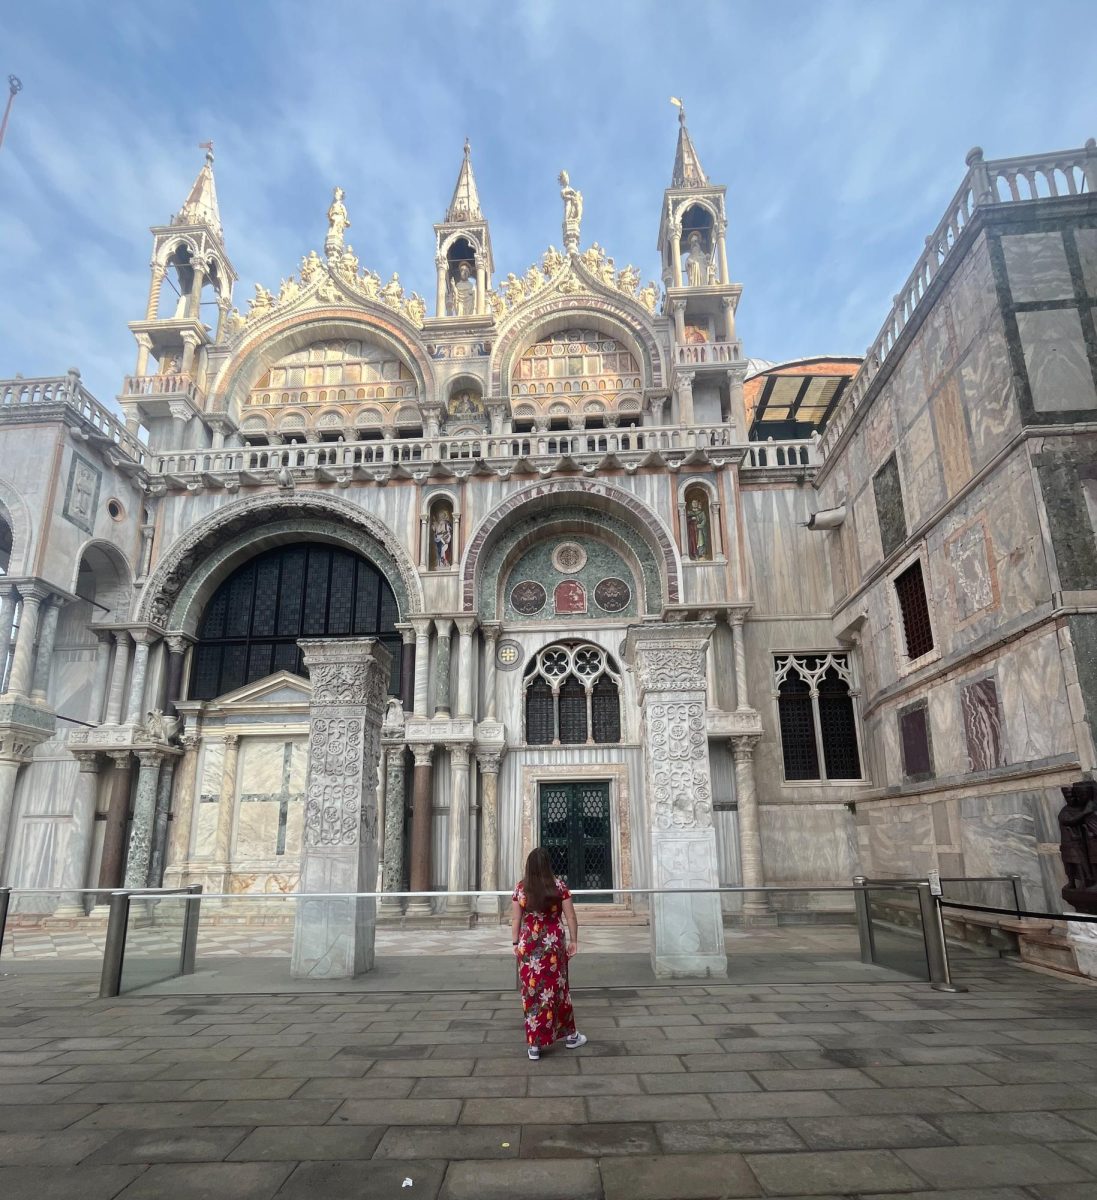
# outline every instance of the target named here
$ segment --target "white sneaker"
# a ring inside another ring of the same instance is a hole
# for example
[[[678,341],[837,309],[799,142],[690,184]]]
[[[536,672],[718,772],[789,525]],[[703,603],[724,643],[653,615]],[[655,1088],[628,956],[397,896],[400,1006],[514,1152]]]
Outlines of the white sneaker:
[[[528,1058],[532,1061],[539,1061],[540,1055],[540,1049],[535,1046],[529,1046],[527,1049]]]
[[[578,1032],[573,1035],[568,1035],[565,1040],[566,1047],[570,1049],[578,1048],[586,1044],[588,1040],[586,1036]]]

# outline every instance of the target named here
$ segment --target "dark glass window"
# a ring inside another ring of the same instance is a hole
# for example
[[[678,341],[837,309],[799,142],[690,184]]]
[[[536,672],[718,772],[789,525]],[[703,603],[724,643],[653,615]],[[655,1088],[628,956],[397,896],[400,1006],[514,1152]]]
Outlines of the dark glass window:
[[[298,544],[271,550],[243,564],[223,582],[208,603],[199,627],[199,640],[194,653],[189,698],[206,701],[280,670],[306,675],[297,641],[301,637],[377,636],[394,658],[389,692],[398,694],[402,640],[396,628],[397,608],[392,588],[375,566],[352,552],[322,544]]]
[[[818,684],[818,700],[821,738],[827,778],[832,780],[861,779],[855,719],[848,683],[840,677],[834,667],[830,667]]]
[[[778,705],[786,780],[812,780],[820,777],[810,690],[808,683],[797,675],[789,675],[779,686]]]
[[[529,745],[551,745],[555,735],[554,699],[550,685],[544,679],[536,678],[526,691],[526,740]]]
[[[594,685],[592,697],[592,721],[594,742],[602,744],[620,742],[621,734],[619,693],[616,684],[604,675]]]
[[[620,704],[616,668],[604,651],[590,644],[556,643],[541,649],[527,670],[525,679],[526,743],[532,745],[549,745],[557,741],[564,745],[586,744],[589,740],[601,744],[620,742],[621,736]]]
[[[562,744],[585,744],[587,740],[587,718],[586,693],[582,684],[573,676],[569,676],[560,690],[559,697],[560,740]]]
[[[916,560],[894,580],[902,618],[907,655],[911,660],[918,659],[935,648],[922,570],[921,560]]]

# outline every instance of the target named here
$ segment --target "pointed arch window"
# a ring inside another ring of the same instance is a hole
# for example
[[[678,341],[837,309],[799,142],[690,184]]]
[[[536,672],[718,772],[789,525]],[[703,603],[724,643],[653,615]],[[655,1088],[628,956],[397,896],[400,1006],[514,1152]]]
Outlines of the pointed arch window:
[[[620,742],[620,677],[612,660],[602,649],[588,643],[556,644],[542,649],[527,668],[525,679],[526,740],[528,745],[574,745],[606,744]]]
[[[848,656],[840,654],[797,655],[789,654],[775,656],[775,677],[785,777],[786,781],[841,781],[862,779],[862,772],[854,698],[855,694]]]

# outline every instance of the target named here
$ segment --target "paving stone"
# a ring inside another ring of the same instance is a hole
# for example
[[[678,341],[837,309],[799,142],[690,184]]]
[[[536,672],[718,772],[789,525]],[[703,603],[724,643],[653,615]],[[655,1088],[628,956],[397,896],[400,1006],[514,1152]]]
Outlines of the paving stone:
[[[719,1050],[714,1053],[686,1054],[681,1056],[682,1063],[687,1071],[698,1072],[733,1071],[750,1071],[770,1069],[786,1069],[789,1064],[787,1055],[774,1052],[758,1052],[736,1053]]]
[[[583,1074],[605,1074],[624,1073],[629,1074],[675,1072],[681,1072],[685,1069],[680,1059],[669,1055],[624,1055],[620,1057],[601,1057],[593,1058],[586,1055],[585,1049],[576,1054],[575,1058]],[[530,1064],[536,1066],[541,1064]]]
[[[330,1125],[304,1125],[300,1126],[269,1126],[254,1129],[227,1154],[228,1161],[278,1161],[347,1160],[370,1159],[386,1130],[382,1126]]]
[[[836,1092],[835,1099],[842,1109],[855,1114],[898,1114],[907,1113],[932,1115],[941,1111],[970,1112],[978,1111],[975,1104],[954,1092],[941,1088],[921,1088],[891,1089],[879,1088]]]
[[[83,1160],[112,1136],[109,1132],[55,1132],[51,1133],[20,1133],[0,1134],[0,1162],[6,1166],[61,1166],[74,1164]]]
[[[920,1191],[902,1194],[901,1200],[1033,1200],[1030,1193],[1014,1187],[998,1188],[971,1189]],[[875,1193],[861,1196],[857,1200],[898,1200],[894,1193],[883,1194]],[[1070,1200],[1092,1200],[1092,1197],[1079,1197]]]
[[[271,1078],[295,1078],[300,1079],[338,1077],[352,1078],[363,1076],[374,1064],[372,1059],[334,1059],[320,1062],[278,1062],[266,1065],[254,1064],[254,1077]]]
[[[103,1103],[135,1103],[173,1101],[188,1098],[187,1093],[194,1088],[194,1080],[168,1080],[158,1079],[142,1081],[99,1082],[77,1086],[68,1098],[72,1102]]]
[[[950,1144],[949,1138],[920,1117],[908,1115],[888,1115],[884,1116],[846,1116],[789,1119],[791,1126],[812,1150],[846,1149],[869,1149],[907,1147],[919,1147]]]
[[[549,1103],[540,1098],[483,1099],[473,1098],[465,1102],[460,1119],[462,1125],[503,1124],[514,1120],[521,1124],[558,1123],[560,1119],[560,1105]],[[586,1122],[582,1100],[567,1105],[568,1119],[574,1122]],[[613,1097],[606,1100],[615,1104],[629,1104],[629,1098]]]
[[[405,1098],[410,1095],[416,1080],[412,1078],[386,1078],[367,1075],[359,1078],[324,1078],[298,1082],[300,1086],[294,1093],[294,1099],[328,1098],[342,1100],[361,1097],[368,1098],[384,1097]]]
[[[793,1116],[815,1116],[842,1115],[844,1110],[836,1099],[825,1092],[807,1091],[795,1092],[715,1093],[709,1095],[710,1102],[720,1117],[732,1119],[753,1118],[785,1118]]]
[[[1097,1143],[1091,1141],[1084,1144],[1075,1143],[1052,1145],[1051,1149],[1083,1167],[1093,1174],[1097,1176]],[[1054,1142],[1058,1139],[1054,1136],[1048,1138],[1047,1142]]]
[[[380,1099],[350,1099],[341,1104],[331,1119],[331,1123],[346,1123],[358,1125],[450,1125],[456,1123],[461,1113],[461,1101],[456,1099],[423,1100],[419,1099],[388,1100]]]
[[[653,1094],[728,1092],[759,1092],[759,1086],[746,1072],[688,1072],[683,1074],[671,1073],[639,1075],[639,1080],[644,1090]]]
[[[665,1121],[655,1124],[656,1132],[663,1152],[672,1155],[711,1152],[801,1150],[804,1144],[798,1135],[783,1121],[775,1119],[683,1121]]]
[[[523,1159],[511,1162],[479,1161],[454,1162],[449,1167],[438,1200],[565,1200],[603,1200],[603,1190],[597,1163],[585,1160],[549,1160]]]
[[[533,1075],[528,1076],[528,1096],[535,1097],[590,1096],[605,1095],[634,1096],[641,1091],[636,1075],[589,1075],[579,1074],[548,1077]],[[665,1075],[658,1078],[682,1078],[677,1075]]]
[[[293,1096],[304,1096],[301,1079],[267,1078],[263,1077],[248,1079],[220,1079],[188,1081],[190,1090],[185,1093],[185,1099],[204,1100],[232,1100],[287,1099]]]
[[[1054,1113],[1040,1112],[940,1114],[933,1117],[933,1123],[954,1141],[963,1144],[1011,1143],[1015,1141],[1064,1142],[1074,1139],[1092,1139],[1097,1135]]]
[[[785,1062],[773,1064],[776,1068],[789,1067],[804,1070],[812,1070],[822,1068],[860,1068],[872,1066],[897,1065],[889,1053],[878,1049],[869,1048],[865,1049],[827,1049],[816,1051],[793,1051],[777,1057],[783,1058]]]
[[[55,1084],[38,1083],[34,1084],[9,1084],[0,1089],[0,1105],[30,1105],[49,1104],[68,1099],[81,1090],[80,1085],[72,1083],[61,1083]]]
[[[761,1195],[761,1187],[739,1154],[700,1154],[689,1158],[644,1157],[607,1159],[602,1164],[602,1175],[605,1191],[605,1200],[711,1200],[715,1198],[753,1197]]]
[[[529,1086],[535,1081],[527,1076],[513,1077],[476,1076],[466,1077],[424,1078],[416,1080],[410,1094],[411,1098],[435,1099],[448,1098],[468,1099],[510,1096],[525,1097]],[[581,1076],[562,1076],[557,1078],[536,1081],[542,1085],[550,1083],[581,1082]],[[572,1094],[567,1091],[559,1094]]]
[[[986,1076],[1001,1083],[1012,1084],[1045,1083],[1055,1083],[1074,1084],[1078,1079],[1078,1061],[1056,1061],[1018,1062],[998,1062],[983,1064],[979,1070]]]
[[[131,1130],[115,1135],[88,1159],[89,1163],[213,1162],[224,1159],[229,1153],[246,1135],[247,1129],[243,1127],[225,1127],[207,1128],[199,1127],[176,1130]]]
[[[903,1088],[908,1087],[936,1087],[949,1088],[968,1085],[975,1086],[992,1083],[992,1078],[973,1067],[961,1064],[944,1064],[940,1065],[914,1065],[867,1068],[865,1073],[883,1087]]]
[[[746,1156],[747,1163],[770,1196],[791,1196],[829,1190],[844,1194],[864,1192],[869,1189],[892,1191],[909,1191],[922,1186],[922,1180],[891,1151],[881,1150],[809,1152],[797,1154],[750,1154]],[[939,1150],[926,1150],[907,1153],[936,1154]]]
[[[64,1129],[95,1111],[95,1106],[87,1104],[55,1104],[48,1106],[0,1106],[0,1133],[11,1132],[34,1132]]]
[[[137,1104],[105,1104],[91,1110],[89,1114],[76,1123],[76,1128],[152,1129],[159,1128],[189,1127],[214,1123],[211,1118],[220,1105],[216,1102],[184,1101]]]
[[[753,1076],[764,1089],[772,1091],[862,1089],[875,1086],[874,1081],[859,1069],[843,1068],[822,1068],[813,1070],[782,1070],[753,1072]]]
[[[1001,1051],[982,1046],[965,1045],[947,1046],[902,1045],[893,1048],[888,1052],[901,1062],[909,1065],[960,1063],[991,1063],[1000,1062]]]
[[[385,1131],[374,1157],[379,1158],[402,1159],[413,1158],[428,1148],[432,1156],[449,1160],[462,1159],[517,1158],[522,1135],[522,1126],[518,1124],[504,1125],[487,1125],[470,1128],[464,1125],[451,1127],[425,1126],[393,1126]]]
[[[44,1167],[40,1166],[7,1166],[0,1168],[0,1195],[7,1200],[110,1200],[146,1169],[142,1166],[119,1166]]]
[[[658,1153],[659,1147],[653,1126],[649,1123],[593,1123],[589,1124],[563,1124],[523,1127],[521,1138],[521,1157],[544,1158],[599,1157],[604,1156]]]
[[[589,1119],[593,1122],[643,1121],[659,1121],[674,1117],[683,1120],[705,1120],[717,1115],[707,1096],[691,1094],[676,1095],[619,1097],[613,1096],[586,1097],[585,1102]],[[526,1101],[531,1105],[541,1101]]]
[[[475,1063],[474,1059],[431,1059],[422,1060],[391,1060],[377,1062],[369,1071],[370,1076],[400,1077],[467,1076],[471,1075]]]
[[[972,1102],[978,1109],[993,1112],[1024,1111],[1046,1109],[1097,1109],[1097,1096],[1076,1086],[1072,1087],[1056,1084],[1004,1085],[956,1088],[961,1097]]]
[[[270,1200],[293,1169],[289,1164],[239,1163],[211,1163],[161,1164],[151,1166],[120,1193],[118,1200],[190,1200],[262,1200]]]
[[[1051,1149],[1033,1144],[1007,1145],[998,1143],[991,1145],[970,1145],[896,1151],[897,1155],[922,1178],[933,1186],[987,1186],[1000,1184],[1013,1186],[1078,1181],[1089,1178],[1087,1171],[1062,1157]]]
[[[473,1071],[474,1076],[508,1076],[537,1074],[550,1077],[554,1075],[579,1073],[580,1063],[577,1055],[566,1059],[560,1057],[544,1056],[537,1062],[532,1062],[525,1055],[509,1054],[498,1059],[484,1058],[477,1058]],[[599,1064],[622,1062],[626,1060],[602,1059]],[[593,1073],[606,1073],[603,1071],[596,1071],[592,1068]]]
[[[80,1084],[137,1081],[142,1081],[160,1077],[164,1069],[162,1064],[131,1063],[133,1064],[103,1064],[68,1067],[55,1067],[54,1082]],[[37,1070],[45,1068],[25,1068]]]
[[[306,1100],[250,1100],[226,1101],[216,1106],[206,1123],[212,1125],[239,1125],[248,1126],[271,1125],[320,1125],[329,1120],[339,1106],[339,1100],[314,1098]]]

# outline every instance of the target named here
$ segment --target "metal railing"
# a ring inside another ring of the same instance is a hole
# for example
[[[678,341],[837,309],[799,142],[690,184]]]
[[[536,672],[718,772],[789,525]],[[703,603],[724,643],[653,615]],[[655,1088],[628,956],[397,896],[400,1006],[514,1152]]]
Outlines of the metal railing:
[[[190,885],[181,889],[161,889],[137,891],[117,891],[111,893],[99,991],[100,999],[121,995],[126,950],[134,901],[155,901],[161,898],[175,896],[185,897],[177,969],[168,969],[163,978],[191,974],[194,970],[200,914],[201,885]]]

